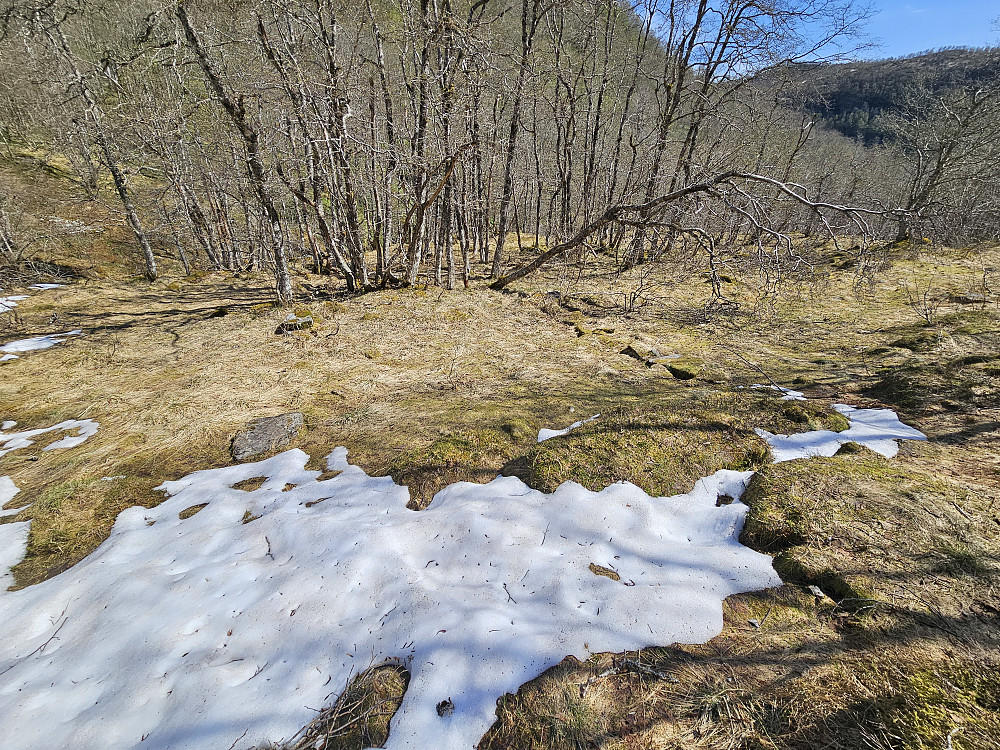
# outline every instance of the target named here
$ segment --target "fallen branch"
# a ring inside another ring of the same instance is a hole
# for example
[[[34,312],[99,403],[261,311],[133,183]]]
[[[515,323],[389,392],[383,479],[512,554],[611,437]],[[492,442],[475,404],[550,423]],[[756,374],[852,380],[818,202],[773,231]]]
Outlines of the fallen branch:
[[[823,210],[848,216],[861,233],[866,236],[871,232],[864,217],[895,215],[899,210],[888,211],[847,206],[811,200],[804,194],[805,190],[802,186],[786,183],[766,176],[736,171],[726,171],[710,178],[660,196],[641,204],[621,204],[610,207],[596,219],[578,231],[572,238],[551,248],[527,263],[492,283],[489,288],[499,291],[538,269],[551,259],[566,253],[584,243],[593,235],[609,224],[616,223],[639,227],[654,226],[651,215],[669,205],[694,194],[716,194],[720,186],[727,185],[745,198],[749,195],[737,186],[734,181],[753,182],[774,187],[782,194],[815,212],[826,222]],[[747,212],[740,210],[740,214],[747,218]],[[828,231],[833,234],[832,228],[826,223]],[[635,214],[639,218],[629,218],[629,214]],[[758,228],[764,228],[755,219]]]

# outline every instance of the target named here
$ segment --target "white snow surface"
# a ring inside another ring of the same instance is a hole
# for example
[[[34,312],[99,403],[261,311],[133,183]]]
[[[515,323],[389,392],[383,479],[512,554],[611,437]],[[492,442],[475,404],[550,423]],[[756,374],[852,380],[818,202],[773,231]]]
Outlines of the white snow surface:
[[[770,389],[782,393],[781,400],[796,400],[803,401],[807,400],[803,393],[795,390],[780,386],[774,385],[754,384],[748,387],[752,389]]]
[[[46,349],[63,342],[69,337],[83,334],[81,330],[77,329],[59,334],[55,334],[36,337],[14,341],[0,346],[0,351],[9,354]]]
[[[29,287],[30,289],[43,290],[50,290],[60,288],[62,288],[66,285],[55,283],[37,283],[39,284],[34,284]]]
[[[163,749],[249,747],[293,736],[342,690],[352,674],[395,658],[410,670],[411,679],[386,749],[471,750],[495,720],[496,700],[570,654],[628,650],[652,644],[704,642],[722,630],[722,600],[729,594],[781,585],[768,557],[737,544],[746,508],[740,502],[716,507],[717,495],[740,496],[752,473],[723,471],[699,481],[688,495],[654,499],[632,484],[616,483],[598,493],[568,482],[549,495],[532,490],[516,478],[499,478],[485,485],[457,483],[439,492],[425,511],[409,511],[407,489],[348,464],[346,448],[337,448],[327,466],[342,473],[324,481],[305,467],[309,456],[295,449],[262,461],[205,471],[162,485],[171,497],[155,509],[132,508],[120,514],[108,540],[85,560],[51,580],[1,596],[0,709],[7,750],[44,747]],[[257,476],[268,479],[255,491],[236,490],[232,485]],[[620,582],[590,572],[591,563],[617,571]],[[439,718],[435,706],[450,697],[454,713]],[[184,521],[178,512],[204,502],[208,506]],[[246,511],[257,519],[242,524]]]
[[[15,450],[31,446],[35,442],[34,438],[46,433],[62,431],[71,433],[77,431],[77,435],[68,435],[46,446],[43,450],[62,449],[76,447],[97,433],[100,423],[90,419],[82,420],[67,420],[47,428],[42,428],[11,433],[0,430],[0,457]]]
[[[853,442],[868,448],[888,458],[894,457],[898,452],[898,439],[927,440],[926,436],[920,431],[901,422],[895,412],[889,409],[860,409],[842,404],[834,404],[833,408],[849,420],[849,429],[841,432],[822,430],[790,435],[773,434],[760,428],[754,431],[768,442],[775,462],[820,456],[832,457],[843,444]]]
[[[2,602],[8,587],[13,584],[13,576],[10,571],[12,567],[22,560],[27,548],[28,536],[31,520],[22,522],[0,524],[0,602]],[[0,686],[0,694],[6,690],[6,686]],[[5,668],[0,660],[0,674]],[[0,611],[4,610],[0,604]],[[1,697],[0,702],[4,702]]]
[[[22,511],[25,506],[6,510],[2,509],[4,505],[12,500],[20,491],[9,476],[0,476],[0,518],[16,514]]]
[[[599,418],[602,414],[597,414],[591,417],[574,423],[562,430],[554,430],[546,428],[540,429],[537,438],[538,443],[551,438],[565,435],[583,425]]]
[[[15,308],[19,302],[29,298],[28,295],[12,295],[14,296],[0,297],[0,314],[9,312]]]
[[[13,420],[5,420],[0,425],[0,430],[4,431],[9,430],[16,426],[17,422]]]

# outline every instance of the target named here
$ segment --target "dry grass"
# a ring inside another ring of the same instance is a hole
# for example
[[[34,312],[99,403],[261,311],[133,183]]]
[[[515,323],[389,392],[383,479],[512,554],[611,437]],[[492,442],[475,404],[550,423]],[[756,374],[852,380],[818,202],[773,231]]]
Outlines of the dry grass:
[[[697,275],[682,282],[641,268],[614,278],[599,267],[556,266],[507,294],[416,289],[304,301],[318,325],[302,334],[275,336],[284,312],[271,306],[268,280],[219,273],[183,278],[170,273],[153,285],[112,272],[122,251],[112,237],[76,238],[52,259],[80,273],[71,287],[35,294],[0,322],[0,341],[81,327],[86,335],[0,367],[0,419],[18,419],[19,428],[46,427],[66,418],[97,418],[102,429],[78,449],[45,452],[41,444],[0,458],[0,469],[23,489],[15,504],[34,503],[6,521],[33,519],[27,559],[15,570],[18,586],[44,580],[76,562],[101,543],[122,508],[161,501],[155,486],[195,470],[230,463],[229,439],[253,417],[299,410],[307,425],[292,444],[313,456],[312,469],[335,445],[346,445],[360,466],[410,485],[416,508],[453,480],[485,481],[505,470],[547,490],[568,478],[596,487],[624,478],[658,494],[686,491],[697,477],[723,467],[761,468],[768,456],[752,427],[784,432],[839,425],[825,407],[834,400],[865,406],[891,405],[932,439],[908,444],[892,462],[863,451],[762,469],[747,498],[753,507],[744,540],[777,555],[786,586],[726,600],[724,633],[709,643],[565,662],[501,701],[499,720],[480,747],[645,750],[668,748],[942,748],[997,749],[997,527],[1000,504],[1000,315],[995,304],[968,304],[1000,262],[998,250],[934,251],[893,248],[895,265],[859,295],[852,273],[831,249],[821,280],[764,303],[754,297],[755,280],[735,272],[727,290],[750,314],[704,317],[708,287]],[[394,687],[360,682],[306,733],[339,749],[379,741],[406,679]],[[632,343],[677,357],[689,380],[619,353]],[[745,386],[770,381],[805,391],[816,402],[803,406]],[[539,427],[562,427],[600,411],[604,417],[567,436],[535,445]],[[929,290],[936,303],[930,324],[903,285]],[[96,223],[98,208],[61,205],[62,187],[44,210],[83,212]],[[301,288],[321,288],[324,280],[300,274]],[[372,715],[381,728],[358,729]]]
[[[353,678],[349,683],[338,690],[339,694],[330,706],[317,712],[317,716],[293,738],[280,746],[279,750],[362,750],[383,745],[389,736],[391,719],[401,703],[409,681],[409,673],[398,665],[379,665],[368,669]]]

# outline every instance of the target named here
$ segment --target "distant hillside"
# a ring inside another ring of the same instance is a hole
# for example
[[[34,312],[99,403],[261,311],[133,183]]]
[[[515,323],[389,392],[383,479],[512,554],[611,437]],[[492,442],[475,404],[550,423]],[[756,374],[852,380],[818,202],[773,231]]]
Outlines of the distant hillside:
[[[881,142],[884,136],[877,118],[881,114],[898,110],[912,93],[920,89],[942,92],[961,87],[978,87],[1000,80],[1000,48],[949,48],[899,58],[836,64],[799,65],[794,69],[800,73],[800,105],[819,116],[828,126],[851,138],[861,138],[868,146]]]

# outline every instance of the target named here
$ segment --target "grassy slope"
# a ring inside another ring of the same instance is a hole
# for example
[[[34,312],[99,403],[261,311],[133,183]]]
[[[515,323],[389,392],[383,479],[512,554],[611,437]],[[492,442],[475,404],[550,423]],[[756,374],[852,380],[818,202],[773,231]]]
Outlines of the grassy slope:
[[[822,407],[834,399],[864,406],[891,405],[932,438],[928,443],[909,443],[892,462],[864,451],[764,468],[746,497],[752,509],[743,540],[776,556],[785,587],[727,599],[725,632],[705,646],[645,649],[640,655],[603,655],[583,664],[567,661],[502,702],[501,717],[483,748],[916,747],[997,748],[998,706],[996,559],[998,554],[1000,323],[997,307],[950,302],[979,289],[983,264],[1000,264],[997,255],[895,249],[895,264],[866,295],[855,295],[851,273],[831,265],[829,281],[745,317],[705,322],[698,313],[707,291],[698,281],[675,287],[635,314],[624,315],[620,302],[638,279],[565,281],[557,268],[511,294],[412,290],[306,303],[319,323],[312,331],[281,337],[272,334],[285,312],[269,307],[267,279],[212,274],[189,280],[170,274],[153,286],[113,275],[114,234],[96,233],[48,249],[51,258],[82,273],[68,289],[36,294],[0,322],[0,340],[81,327],[87,335],[0,368],[0,415],[29,428],[84,415],[101,421],[101,432],[77,450],[41,452],[42,444],[0,458],[0,474],[11,474],[32,507],[6,521],[34,518],[27,560],[15,569],[19,586],[43,580],[82,558],[105,537],[118,511],[135,503],[157,503],[159,482],[230,461],[227,440],[253,416],[303,410],[308,426],[294,443],[318,459],[340,443],[371,473],[388,473],[410,486],[417,508],[452,480],[488,480],[503,470],[546,490],[569,478],[594,487],[624,478],[658,494],[685,491],[697,477],[724,467],[757,468],[766,465],[766,449],[751,428],[787,431],[840,426]],[[631,342],[680,355],[688,380],[618,353]],[[800,387],[817,401],[805,407],[737,387],[764,380],[762,372],[781,384]],[[929,283],[943,302],[928,326],[908,303],[903,286]],[[542,426],[560,427],[600,411],[606,416],[570,435],[535,446],[534,434]],[[54,200],[44,210],[91,221],[97,209]],[[341,746],[361,746],[361,732]]]

